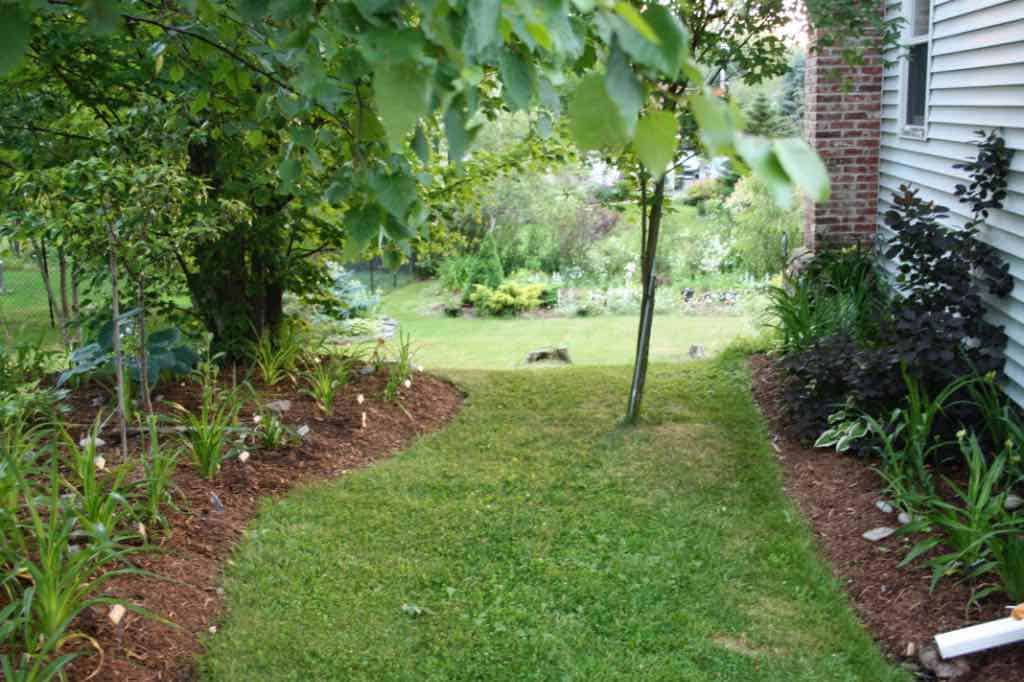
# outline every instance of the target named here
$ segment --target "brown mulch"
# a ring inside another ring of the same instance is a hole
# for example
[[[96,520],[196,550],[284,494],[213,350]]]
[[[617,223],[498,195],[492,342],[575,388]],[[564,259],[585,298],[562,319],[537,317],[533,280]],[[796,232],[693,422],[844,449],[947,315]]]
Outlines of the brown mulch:
[[[171,622],[175,627],[128,612],[117,628],[109,620],[107,607],[89,610],[74,626],[94,639],[103,654],[83,657],[71,664],[71,680],[192,680],[194,658],[202,651],[201,637],[215,628],[223,609],[222,567],[264,499],[282,494],[297,485],[334,478],[387,457],[422,435],[440,428],[459,410],[464,397],[452,384],[430,375],[415,374],[411,389],[402,389],[397,404],[381,399],[386,375],[376,374],[355,379],[340,392],[333,417],[322,418],[311,399],[293,387],[264,388],[259,392],[262,404],[280,397],[293,403],[282,419],[293,428],[308,424],[310,432],[299,444],[281,451],[261,452],[252,448],[249,462],[227,461],[217,479],[211,482],[198,477],[188,465],[180,466],[175,479],[179,511],[169,515],[170,530],[157,533],[156,552],[136,555],[135,565],[159,577],[129,576],[111,582],[106,590]],[[76,392],[70,423],[90,424],[103,391],[87,388]],[[193,406],[197,399],[195,384],[179,384],[156,390],[170,400]],[[129,438],[135,451],[145,445],[141,438]],[[216,495],[224,509],[217,511],[211,495]],[[242,414],[243,422],[252,423],[250,410]],[[367,412],[367,427],[362,429],[362,411]],[[358,394],[365,395],[365,404],[357,405]],[[107,460],[117,459],[112,448]]]
[[[983,601],[980,606],[970,606],[970,588],[949,579],[940,582],[934,592],[930,592],[931,571],[920,562],[902,568],[898,566],[916,540],[897,534],[875,544],[861,537],[865,531],[882,526],[899,527],[895,515],[882,512],[874,504],[883,497],[884,482],[863,459],[805,447],[786,434],[786,421],[781,413],[780,378],[769,357],[757,356],[751,360],[754,396],[775,434],[774,443],[783,470],[785,490],[809,520],[820,548],[846,591],[858,615],[887,655],[913,669],[918,660],[913,652],[933,643],[934,634],[1008,616],[1007,602],[994,596]],[[1024,678],[1024,642],[965,657],[971,673],[957,679],[975,682],[1002,682]]]

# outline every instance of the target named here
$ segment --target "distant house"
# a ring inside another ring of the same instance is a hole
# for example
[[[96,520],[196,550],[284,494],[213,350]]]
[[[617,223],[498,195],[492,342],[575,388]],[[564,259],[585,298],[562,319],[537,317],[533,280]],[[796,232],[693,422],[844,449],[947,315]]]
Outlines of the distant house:
[[[838,49],[812,50],[807,59],[805,133],[829,167],[833,188],[831,200],[806,210],[805,243],[811,250],[885,237],[885,227],[879,227],[893,190],[905,183],[920,189],[921,196],[951,208],[951,220],[963,223],[969,214],[953,195],[955,185],[967,177],[952,164],[973,156],[977,129],[998,130],[1015,153],[1009,178],[1009,195],[1002,210],[991,211],[983,238],[1000,250],[1018,284],[1010,296],[990,304],[991,319],[1008,333],[1007,392],[1024,406],[1024,240],[1024,0],[887,0],[886,16],[904,18],[902,45],[885,56],[893,65],[885,68],[880,54],[870,55],[862,67],[845,66]],[[847,78],[845,85],[833,76],[836,71]]]

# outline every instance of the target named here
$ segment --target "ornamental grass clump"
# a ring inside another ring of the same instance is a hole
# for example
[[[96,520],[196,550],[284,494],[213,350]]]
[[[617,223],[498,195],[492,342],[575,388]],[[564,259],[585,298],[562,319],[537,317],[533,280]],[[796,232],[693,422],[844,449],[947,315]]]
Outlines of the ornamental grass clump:
[[[238,424],[238,416],[244,403],[240,386],[236,386],[226,389],[218,385],[219,370],[213,360],[202,362],[195,375],[201,386],[201,396],[198,411],[193,412],[178,403],[173,406],[177,412],[177,423],[183,428],[182,445],[197,470],[204,478],[211,480],[217,476],[224,460],[234,453],[237,437],[242,431]]]

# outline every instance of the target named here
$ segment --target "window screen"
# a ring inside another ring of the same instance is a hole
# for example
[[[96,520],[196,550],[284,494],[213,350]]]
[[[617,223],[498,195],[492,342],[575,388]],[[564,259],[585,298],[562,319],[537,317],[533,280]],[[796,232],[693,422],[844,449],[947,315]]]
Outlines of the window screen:
[[[913,126],[925,126],[925,103],[927,86],[928,64],[928,43],[920,43],[909,48],[909,61],[907,75],[907,88],[906,117],[905,124]]]

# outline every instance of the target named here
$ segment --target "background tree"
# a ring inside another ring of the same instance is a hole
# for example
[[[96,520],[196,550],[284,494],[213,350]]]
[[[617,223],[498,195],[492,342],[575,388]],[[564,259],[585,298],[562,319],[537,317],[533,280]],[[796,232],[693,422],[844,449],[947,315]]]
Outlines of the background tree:
[[[770,98],[765,93],[758,93],[745,112],[745,131],[752,135],[769,136],[781,136],[795,133],[793,125],[776,107]]]

